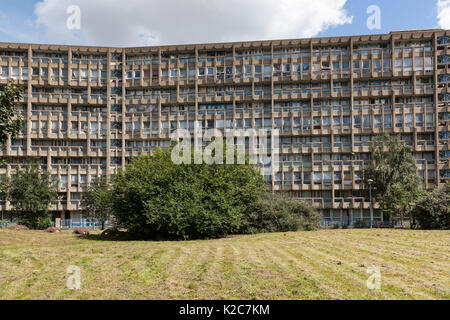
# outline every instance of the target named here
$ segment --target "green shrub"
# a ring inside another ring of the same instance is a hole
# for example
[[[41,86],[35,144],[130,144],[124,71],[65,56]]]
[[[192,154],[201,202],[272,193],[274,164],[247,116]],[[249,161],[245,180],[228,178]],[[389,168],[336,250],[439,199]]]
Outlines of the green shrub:
[[[33,226],[33,229],[41,230],[52,226],[52,221],[49,213],[47,216],[35,217],[25,216],[21,216],[18,220],[18,224],[21,225],[29,226]]]
[[[113,208],[119,223],[133,233],[137,233],[146,238],[181,239],[188,239],[211,238],[236,233],[240,230],[243,215],[253,203],[259,199],[265,188],[265,183],[257,168],[252,165],[230,165],[185,164],[175,165],[171,159],[171,151],[167,149],[157,149],[152,156],[141,156],[127,165],[125,171],[120,171],[114,179],[113,188],[114,199]]]
[[[425,193],[416,203],[411,213],[412,217],[417,220],[421,229],[437,229],[450,230],[450,197],[448,186],[444,188],[438,188],[432,191]]]
[[[307,203],[303,201],[294,200],[278,193],[273,194],[268,193],[257,201],[244,215],[241,229],[241,233],[277,232],[296,231],[300,229],[307,230],[316,230],[319,226],[322,217]]]
[[[24,225],[31,229],[40,229],[45,228],[51,225],[50,214],[48,209],[51,203],[57,199],[57,189],[52,185],[50,174],[44,171],[40,168],[39,162],[34,161],[24,165],[21,169],[14,173],[6,184],[6,190],[7,200],[9,200],[15,214],[19,218],[19,223]]]

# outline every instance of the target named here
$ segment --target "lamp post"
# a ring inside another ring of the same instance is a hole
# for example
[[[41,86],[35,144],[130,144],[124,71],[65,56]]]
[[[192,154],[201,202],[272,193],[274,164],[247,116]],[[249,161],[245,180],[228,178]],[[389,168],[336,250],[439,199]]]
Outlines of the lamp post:
[[[368,179],[369,188],[369,192],[370,208],[370,217],[369,228],[372,229],[373,225],[373,217],[372,200],[372,183],[375,182],[371,179]]]

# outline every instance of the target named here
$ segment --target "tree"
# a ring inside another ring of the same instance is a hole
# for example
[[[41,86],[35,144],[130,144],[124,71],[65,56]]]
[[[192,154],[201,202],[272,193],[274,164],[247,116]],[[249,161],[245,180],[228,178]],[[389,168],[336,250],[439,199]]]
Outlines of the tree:
[[[422,189],[422,179],[417,175],[415,161],[412,152],[412,148],[404,143],[397,137],[392,137],[388,135],[384,135],[379,137],[372,143],[371,148],[372,161],[370,165],[364,168],[363,172],[366,186],[368,186],[369,178],[373,180],[372,186],[374,187],[373,193],[375,201],[378,202],[382,210],[388,213],[388,220],[392,217],[399,215],[402,221],[402,226],[404,217],[416,199],[421,195]]]
[[[437,188],[431,191],[424,193],[417,201],[414,208],[412,209],[411,214],[414,219],[418,221],[420,228],[425,229],[437,229],[450,230],[450,186],[447,185],[442,188]]]
[[[3,86],[0,90],[0,148],[3,148],[8,138],[14,139],[21,130],[22,128],[23,117],[18,108],[19,102],[22,98],[23,88],[15,85],[11,79],[6,86]],[[2,181],[0,184],[0,193],[2,196],[6,195],[6,184]],[[4,159],[0,161],[0,165],[4,164],[5,160]]]
[[[50,214],[48,210],[50,203],[57,199],[57,191],[52,185],[50,175],[46,172],[41,170],[38,161],[27,164],[16,172],[7,183],[7,198],[19,218],[19,223],[23,224],[32,229],[44,228],[51,225]]]
[[[84,211],[89,218],[94,218],[101,222],[102,228],[104,230],[105,223],[108,218],[112,213],[112,190],[110,184],[105,177],[97,177],[94,181],[83,194],[82,199],[82,204],[84,208]]]
[[[258,169],[255,165],[246,164],[242,165],[234,164],[223,165],[215,164],[209,165],[205,163],[197,164],[175,164],[171,159],[171,149],[156,149],[152,157],[144,155],[132,160],[126,167],[125,171],[120,170],[114,179],[114,211],[120,224],[125,226],[129,231],[138,233],[148,238],[194,239],[218,237],[238,232],[241,226],[244,213],[266,191],[266,184]]]
[[[23,88],[15,85],[12,79],[7,85],[2,88],[0,92],[0,146],[3,146],[6,142],[8,138],[14,139],[21,130],[22,129],[23,115],[18,111],[19,102],[22,98]]]

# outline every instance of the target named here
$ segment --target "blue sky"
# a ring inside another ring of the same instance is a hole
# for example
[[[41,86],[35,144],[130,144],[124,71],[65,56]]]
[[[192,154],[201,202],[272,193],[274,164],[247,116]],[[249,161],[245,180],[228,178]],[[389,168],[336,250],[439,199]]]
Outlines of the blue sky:
[[[437,28],[441,27],[448,28],[450,23],[450,0],[440,0],[442,5],[442,18],[438,19],[438,0],[207,0],[46,0],[2,0],[0,6],[0,42],[21,42],[127,46],[250,40],[297,38],[315,36],[332,36],[386,33],[395,30]],[[378,5],[381,11],[381,29],[368,29],[366,23],[369,16],[366,11],[370,5]],[[66,11],[68,6],[73,4],[79,6],[81,14],[80,19],[80,28],[69,30],[66,25],[70,15]]]
[[[429,0],[349,0],[345,6],[350,14],[354,17],[352,24],[343,25],[335,28],[331,28],[320,34],[320,36],[332,36],[361,34],[388,33],[395,30],[418,29],[424,29],[439,28],[437,16],[437,1]],[[381,11],[381,30],[371,30],[367,29],[366,22],[369,16],[366,11],[370,5],[376,5],[380,7]]]

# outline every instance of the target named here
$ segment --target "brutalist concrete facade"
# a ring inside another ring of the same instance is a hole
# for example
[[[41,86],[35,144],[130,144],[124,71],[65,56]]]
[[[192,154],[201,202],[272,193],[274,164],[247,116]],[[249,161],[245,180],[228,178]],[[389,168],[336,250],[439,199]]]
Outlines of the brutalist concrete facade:
[[[194,121],[199,121],[203,128],[217,128],[221,130],[236,128],[276,128],[280,130],[280,172],[269,178],[274,190],[288,192],[295,198],[310,201],[321,210],[325,223],[336,221],[350,223],[369,218],[369,205],[362,182],[361,169],[370,161],[369,144],[375,136],[386,132],[398,134],[414,148],[418,170],[428,188],[444,184],[450,176],[448,141],[450,137],[447,83],[450,79],[450,73],[447,69],[450,61],[450,31],[436,29],[393,32],[381,35],[167,46],[154,47],[118,48],[0,43],[0,81],[2,86],[10,79],[14,79],[26,89],[21,109],[27,119],[21,135],[15,141],[8,141],[1,155],[10,160],[0,173],[3,178],[31,157],[38,157],[57,183],[61,199],[53,208],[54,217],[71,218],[81,217],[81,191],[98,175],[111,175],[129,159],[143,153],[150,153],[156,146],[170,146],[170,133],[177,128],[193,130]],[[382,214],[375,209],[375,220],[383,220]],[[7,212],[10,206],[3,200],[2,209]]]

